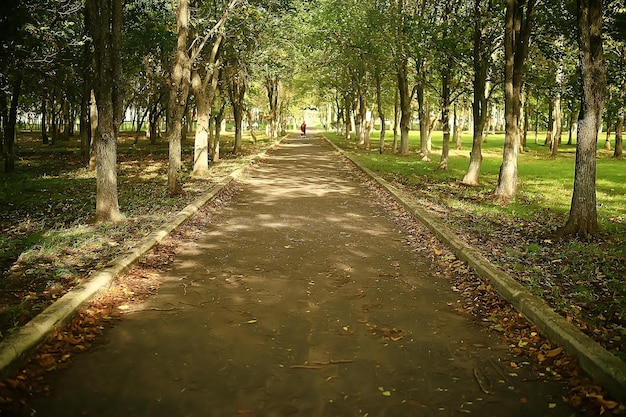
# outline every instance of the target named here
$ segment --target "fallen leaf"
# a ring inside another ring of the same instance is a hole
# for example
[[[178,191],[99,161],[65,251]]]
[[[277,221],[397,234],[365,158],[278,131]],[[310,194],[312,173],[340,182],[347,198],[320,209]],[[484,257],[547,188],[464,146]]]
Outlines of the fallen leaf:
[[[558,348],[553,349],[545,353],[545,356],[548,358],[554,358],[561,354],[563,352],[563,348],[562,347],[558,347]]]

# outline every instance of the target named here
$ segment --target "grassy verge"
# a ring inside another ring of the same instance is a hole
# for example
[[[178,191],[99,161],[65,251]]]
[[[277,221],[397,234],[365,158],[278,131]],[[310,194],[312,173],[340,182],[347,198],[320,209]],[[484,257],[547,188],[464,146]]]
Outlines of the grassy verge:
[[[249,157],[270,146],[269,139],[261,135],[256,145],[245,136],[243,151],[239,156],[228,152],[232,147],[232,135],[225,134],[222,139],[222,160],[210,166],[210,177],[201,179],[191,178],[189,170],[184,171],[185,196],[177,198],[168,198],[166,190],[166,175],[168,156],[168,144],[163,139],[153,146],[144,138],[135,145],[134,138],[121,136],[118,146],[118,183],[120,207],[127,220],[118,224],[94,224],[91,219],[95,213],[95,173],[87,170],[81,160],[78,139],[64,141],[53,147],[41,144],[39,139],[30,135],[23,135],[18,138],[19,153],[16,173],[0,175],[0,206],[8,208],[0,212],[0,338],[23,324],[89,275],[91,271],[99,269],[147,235],[217,182],[236,169],[246,164]],[[192,167],[193,138],[188,138],[183,145],[183,166]]]
[[[626,162],[612,159],[612,153],[599,148],[597,181],[598,219],[602,232],[594,241],[558,240],[553,234],[567,219],[573,186],[575,146],[562,145],[558,157],[552,160],[546,147],[531,143],[519,158],[519,194],[512,204],[505,206],[497,204],[491,197],[496,184],[502,153],[503,135],[490,135],[484,147],[480,187],[467,187],[460,183],[468,167],[471,136],[463,136],[463,149],[451,151],[448,171],[437,170],[440,157],[441,133],[434,132],[432,161],[421,161],[417,154],[419,137],[415,134],[410,137],[410,156],[392,155],[390,142],[384,154],[359,148],[354,141],[347,141],[333,133],[326,133],[327,137],[342,148],[352,153],[358,161],[405,191],[465,240],[480,250],[490,261],[509,273],[541,297],[558,312],[571,321],[621,359],[626,359]],[[377,143],[378,138],[373,134],[372,142]]]

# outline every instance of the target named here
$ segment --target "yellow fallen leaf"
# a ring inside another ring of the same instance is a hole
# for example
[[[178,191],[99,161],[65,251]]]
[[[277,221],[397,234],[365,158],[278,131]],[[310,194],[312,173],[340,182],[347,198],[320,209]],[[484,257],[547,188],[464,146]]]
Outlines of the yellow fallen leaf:
[[[119,308],[117,309],[122,310],[128,310],[130,307],[127,305],[122,305],[117,307]]]

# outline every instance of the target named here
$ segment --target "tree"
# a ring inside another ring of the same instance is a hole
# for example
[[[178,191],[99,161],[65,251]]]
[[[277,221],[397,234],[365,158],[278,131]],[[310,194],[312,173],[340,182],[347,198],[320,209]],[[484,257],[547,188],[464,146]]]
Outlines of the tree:
[[[569,217],[565,225],[560,231],[560,235],[573,235],[585,238],[595,235],[598,231],[596,199],[596,158],[598,133],[602,122],[601,118],[605,102],[606,74],[602,35],[602,0],[577,0],[579,58],[582,90],[581,97],[581,106],[578,122],[574,187]]]
[[[468,170],[463,179],[463,183],[469,185],[479,185],[478,181],[483,158],[482,153],[483,134],[488,116],[488,93],[487,88],[490,65],[493,52],[487,45],[496,45],[495,39],[496,35],[493,26],[487,17],[494,15],[494,6],[492,1],[474,0],[473,61],[473,71],[474,75],[473,88],[473,139]]]
[[[527,56],[535,4],[535,0],[507,0],[505,23],[505,35],[504,39],[505,51],[505,113],[506,129],[502,164],[500,168],[498,182],[494,194],[500,201],[509,201],[517,192],[517,182],[518,176],[517,161],[520,144],[520,121],[521,95],[523,79],[524,63]]]
[[[120,51],[121,47],[121,35],[123,11],[123,0],[88,0],[85,6],[89,24],[88,31],[93,40],[94,58],[94,90],[98,114],[98,125],[96,130],[97,162],[96,221],[121,221],[123,217],[119,210],[116,167],[117,161],[117,135],[122,116],[123,110],[121,85],[122,75]]]
[[[177,41],[176,51],[170,79],[170,93],[168,105],[168,117],[167,121],[168,127],[169,145],[168,192],[171,197],[183,192],[182,184],[179,175],[182,165],[181,155],[182,149],[182,135],[183,129],[182,122],[186,111],[191,81],[191,74],[192,64],[203,51],[208,42],[223,29],[230,15],[238,5],[241,0],[230,0],[224,7],[221,16],[210,30],[194,39],[194,48],[189,47],[189,39],[191,12],[189,0],[178,0],[178,5],[176,13]],[[198,9],[194,6],[194,11]]]

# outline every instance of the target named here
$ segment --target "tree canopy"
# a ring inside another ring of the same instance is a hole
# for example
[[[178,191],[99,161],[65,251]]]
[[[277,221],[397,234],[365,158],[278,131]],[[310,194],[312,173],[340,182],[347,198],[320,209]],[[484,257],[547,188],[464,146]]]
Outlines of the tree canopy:
[[[171,148],[170,195],[179,191],[180,150],[178,144],[185,120],[195,116],[202,125],[198,128],[194,172],[205,176],[209,160],[217,160],[215,144],[209,144],[209,125],[227,115],[234,118],[237,135],[255,119],[267,123],[269,136],[277,137],[310,106],[324,112],[322,123],[370,148],[369,133],[378,123],[383,153],[386,127],[393,125],[394,151],[408,155],[408,131],[420,130],[420,159],[431,159],[430,133],[435,129],[444,130],[444,144],[439,169],[446,169],[448,146],[459,128],[474,129],[474,146],[465,184],[478,184],[482,135],[488,128],[507,130],[500,181],[494,193],[505,200],[516,197],[516,154],[524,149],[532,115],[547,133],[546,142],[556,154],[564,130],[571,136],[580,107],[581,84],[580,37],[580,10],[586,3],[579,1],[510,0],[505,4],[491,0],[377,0],[370,2],[326,0],[237,0],[206,2],[202,0],[126,0],[124,4],[118,58],[113,57],[112,66],[119,59],[119,80],[113,83],[119,116],[114,131],[133,113],[138,129],[148,120],[151,140],[158,140],[157,123],[165,117]],[[6,0],[0,11],[0,143],[7,173],[15,170],[15,134],[20,122],[28,118],[41,120],[42,140],[70,137],[78,120],[85,154],[95,158],[95,118],[90,116],[91,93],[100,83],[97,36],[90,28],[89,6],[98,11],[111,2],[86,3],[78,0]],[[601,112],[603,127],[615,133],[615,158],[622,158],[622,138],[626,81],[626,10],[621,1],[613,0],[600,5],[602,41],[605,54],[606,87],[599,86],[607,101]]]

